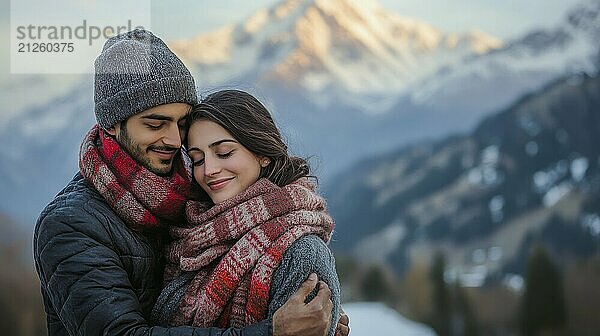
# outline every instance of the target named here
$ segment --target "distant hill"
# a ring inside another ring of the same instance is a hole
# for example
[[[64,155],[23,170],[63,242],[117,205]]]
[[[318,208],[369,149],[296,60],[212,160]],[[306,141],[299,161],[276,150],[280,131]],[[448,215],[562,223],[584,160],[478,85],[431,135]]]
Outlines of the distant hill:
[[[510,107],[482,121],[472,133],[409,146],[393,152],[359,161],[326,185],[330,207],[337,224],[333,246],[338,250],[369,260],[386,260],[401,273],[411,260],[426,259],[438,248],[446,253],[451,270],[449,275],[458,277],[467,284],[478,285],[495,273],[522,273],[526,254],[533,243],[541,241],[548,245],[553,253],[565,260],[587,256],[600,252],[600,95],[600,78],[581,75],[563,79],[524,97]]]

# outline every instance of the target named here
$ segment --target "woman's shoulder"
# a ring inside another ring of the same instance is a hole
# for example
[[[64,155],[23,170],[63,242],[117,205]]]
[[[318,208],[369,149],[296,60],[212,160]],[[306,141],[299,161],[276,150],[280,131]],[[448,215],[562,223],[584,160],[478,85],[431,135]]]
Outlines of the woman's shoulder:
[[[334,304],[332,314],[332,326],[329,331],[329,336],[333,335],[337,321],[341,297],[339,280],[337,276],[334,257],[331,251],[322,239],[314,235],[307,235],[297,240],[288,248],[273,275],[270,292],[269,316],[272,317],[275,311],[284,304],[308,277],[312,273],[316,273],[319,279],[325,282],[329,287],[331,291],[331,298]],[[317,289],[314,289],[306,299],[309,301],[313,299],[317,293]]]
[[[332,256],[332,252],[326,244],[322,239],[315,235],[307,235],[296,240],[287,250],[284,255],[284,259],[291,257],[295,259],[309,259],[311,260],[315,258],[329,257]]]
[[[337,276],[335,268],[335,261],[331,251],[322,239],[314,235],[307,235],[297,240],[288,248],[275,272],[273,279],[275,284],[275,288],[282,287],[297,287],[307,278],[310,273],[317,273],[320,279],[324,280],[330,285],[337,286]]]

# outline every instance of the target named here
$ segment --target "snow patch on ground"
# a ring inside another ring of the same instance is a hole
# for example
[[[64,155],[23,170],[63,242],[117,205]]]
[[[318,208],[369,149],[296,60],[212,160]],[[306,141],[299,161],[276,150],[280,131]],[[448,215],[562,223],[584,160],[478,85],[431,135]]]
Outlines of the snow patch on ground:
[[[416,336],[436,336],[436,333],[429,327],[423,324],[407,319],[397,312],[381,303],[375,302],[344,303],[343,308],[349,317],[350,321],[351,335],[356,336],[389,335]]]

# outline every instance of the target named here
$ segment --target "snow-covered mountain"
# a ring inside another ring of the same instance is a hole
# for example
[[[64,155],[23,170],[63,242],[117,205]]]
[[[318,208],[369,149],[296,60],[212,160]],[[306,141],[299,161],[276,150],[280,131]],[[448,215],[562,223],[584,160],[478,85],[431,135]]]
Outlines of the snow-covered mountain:
[[[0,73],[0,132],[3,132],[13,119],[17,118],[28,110],[36,107],[47,106],[54,98],[67,95],[73,87],[84,80],[84,75],[28,74],[14,74],[10,73],[10,54],[8,49],[4,49],[0,51],[0,63],[4,67]],[[10,34],[9,19],[4,20],[0,20],[0,42],[4,45],[10,45]]]
[[[93,111],[93,87],[90,79],[69,89],[66,94],[51,98],[46,104],[35,105],[15,114],[4,122],[0,131],[0,141],[4,144],[0,148],[0,187],[2,193],[0,200],[0,210],[17,220],[32,226],[42,208],[66,183],[74,175],[78,168],[78,157],[79,145],[85,133],[95,121]]]
[[[68,95],[74,86],[83,81],[83,75],[55,75],[33,74],[21,75],[8,74],[0,79],[0,132],[5,130],[12,120],[19,117],[23,112],[37,107],[46,106],[57,97]]]
[[[570,261],[595,255],[600,252],[600,147],[600,78],[580,75],[562,79],[524,97],[508,108],[484,120],[470,133],[417,144],[365,159],[357,164],[361,169],[349,169],[332,179],[327,188],[330,209],[336,221],[336,233],[332,242],[338,251],[344,251],[369,262],[388,262],[400,273],[414,261],[427,261],[436,250],[443,251],[448,261],[449,269],[447,276],[456,278],[465,286],[480,286],[488,279],[513,274],[523,275],[528,252],[535,243],[543,243],[564,266]],[[506,278],[517,288],[520,278]]]
[[[377,108],[381,101],[392,101],[399,89],[435,70],[440,64],[459,59],[465,55],[478,54],[500,46],[500,41],[480,33],[458,35],[445,33],[429,25],[387,12],[374,1],[332,0],[290,0],[256,13],[243,22],[189,40],[173,41],[168,44],[191,68],[201,92],[220,87],[242,87],[256,93],[272,111],[295,152],[304,156],[317,155],[322,161],[315,164],[316,171],[322,177],[357,158],[352,154],[339,161],[334,156],[340,146],[354,146],[348,139],[359,127],[368,127],[368,132],[375,131],[374,119],[364,112],[364,105],[381,112],[390,104]],[[82,74],[81,78],[71,77],[60,83],[52,76],[19,76],[18,80],[9,79],[0,83],[3,87],[0,139],[4,145],[0,150],[0,189],[12,191],[2,195],[1,208],[20,219],[31,223],[45,202],[50,199],[77,169],[77,155],[80,139],[93,122],[92,76]],[[357,138],[361,143],[357,148],[357,155],[370,145]],[[27,92],[17,98],[13,92]]]
[[[422,110],[434,111],[451,115],[447,119],[459,119],[465,129],[472,126],[478,121],[482,114],[497,110],[510,104],[524,93],[541,88],[548,82],[561,76],[580,72],[594,74],[600,67],[600,0],[585,0],[567,13],[562,22],[530,32],[521,37],[507,43],[501,48],[493,50],[486,54],[466,57],[448,66],[442,66],[431,76],[407,88],[401,102],[389,112],[405,110],[411,106],[415,106]]]
[[[503,104],[504,100],[522,93],[522,88],[539,85],[549,78],[574,68],[565,68],[564,64],[586,64],[573,59],[588,60],[597,43],[590,38],[597,35],[599,0],[588,1],[585,6],[572,12],[567,20],[556,29],[565,31],[557,41],[545,44],[542,38],[525,37],[505,44],[480,32],[460,34],[446,33],[428,24],[388,12],[375,1],[343,0],[285,0],[274,6],[258,12],[242,22],[192,39],[168,42],[192,70],[201,93],[227,87],[247,89],[267,105],[296,155],[317,157],[312,162],[315,173],[324,181],[364,156],[385,151],[425,137],[436,137],[464,128]],[[22,81],[0,83],[0,87],[9,89],[1,98],[2,110],[0,121],[0,189],[4,191],[1,197],[0,209],[31,224],[41,208],[77,170],[77,152],[82,136],[93,123],[93,98],[92,75],[58,83],[51,77],[19,77]],[[495,59],[503,59],[511,71],[482,76],[495,67]],[[554,69],[551,61],[543,62],[548,68],[538,69],[535,59],[548,54],[560,60]],[[528,51],[521,57],[509,56],[524,48]],[[474,73],[478,81],[460,79]],[[20,97],[11,97],[11,92],[27,92]],[[444,87],[434,86],[438,78]],[[27,90],[12,89],[19,86],[31,88]],[[577,40],[579,48],[571,48]]]
[[[403,17],[385,10],[374,0],[286,0],[270,8],[259,11],[243,22],[188,40],[177,41],[170,45],[193,70],[201,88],[216,86],[229,82],[252,82],[261,87],[282,85],[303,94],[324,106],[344,101],[368,110],[381,112],[385,105],[371,103],[378,100],[388,100],[409,85],[431,74],[441,66],[454,63],[468,55],[478,55],[503,46],[501,41],[478,31],[461,34],[446,33],[426,23]]]

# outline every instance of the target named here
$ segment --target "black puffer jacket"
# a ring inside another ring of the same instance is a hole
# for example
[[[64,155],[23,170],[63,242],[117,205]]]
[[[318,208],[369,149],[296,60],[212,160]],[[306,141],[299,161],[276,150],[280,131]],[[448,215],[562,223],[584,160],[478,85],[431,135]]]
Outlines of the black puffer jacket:
[[[48,335],[232,335],[271,335],[271,326],[269,320],[241,329],[198,328],[184,327],[171,328],[151,327],[147,321],[162,284],[163,260],[158,238],[140,234],[128,228],[105,202],[101,195],[78,174],[69,184],[42,212],[37,222],[34,237],[34,253],[36,268],[40,278],[48,325]]]

